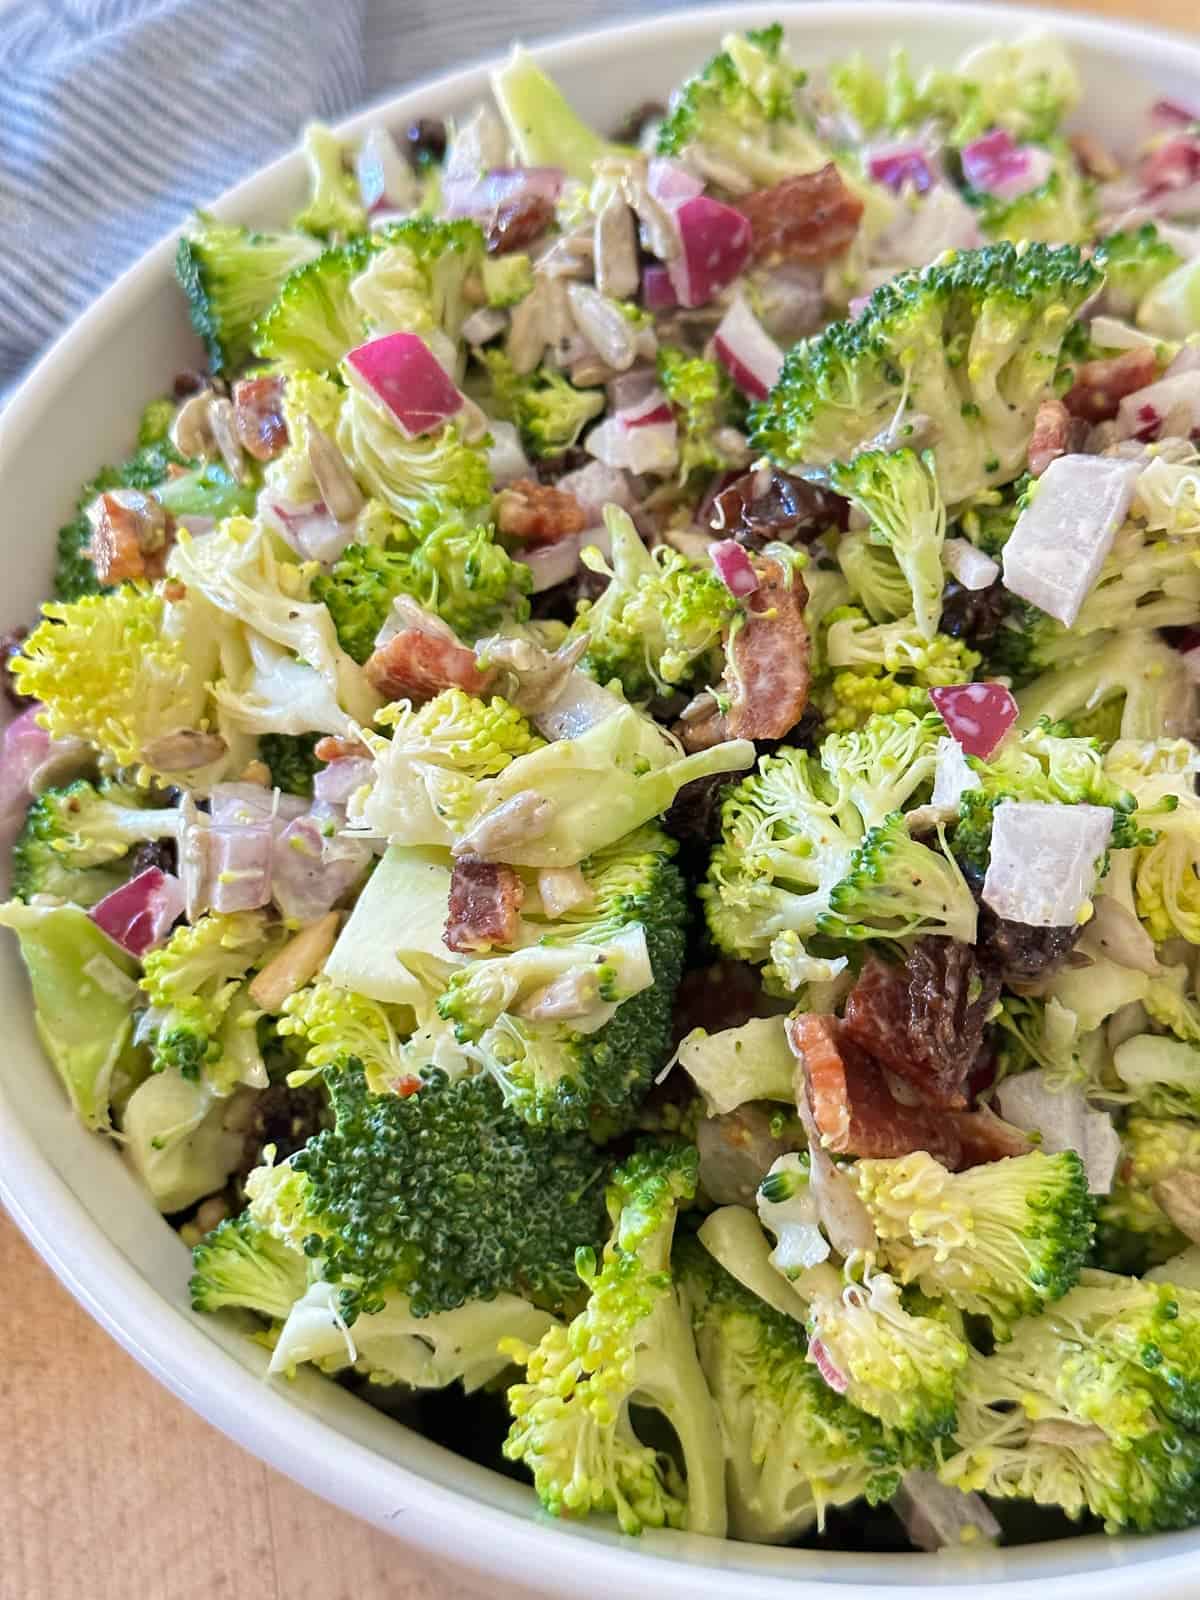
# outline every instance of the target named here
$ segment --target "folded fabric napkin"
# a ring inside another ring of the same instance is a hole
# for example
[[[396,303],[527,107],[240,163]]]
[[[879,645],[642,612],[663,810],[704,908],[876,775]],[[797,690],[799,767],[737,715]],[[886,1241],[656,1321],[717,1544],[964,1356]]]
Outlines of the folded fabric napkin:
[[[112,280],[189,211],[293,145],[306,119],[333,119],[419,78],[499,52],[518,34],[526,41],[644,13],[642,0],[520,0],[519,6],[495,8],[480,0],[156,0],[0,0],[0,356],[0,392]]]

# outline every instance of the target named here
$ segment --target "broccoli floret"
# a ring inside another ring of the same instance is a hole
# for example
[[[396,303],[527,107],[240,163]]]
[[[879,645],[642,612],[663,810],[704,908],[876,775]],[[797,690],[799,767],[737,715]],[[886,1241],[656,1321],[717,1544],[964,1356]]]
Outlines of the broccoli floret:
[[[946,525],[945,508],[941,500],[932,452],[917,453],[909,448],[895,451],[863,451],[847,464],[835,466],[831,474],[832,484],[868,517],[870,542],[888,546],[911,592],[911,606],[920,634],[928,641],[935,636],[941,615],[944,578],[941,557]]]
[[[481,268],[484,291],[488,306],[496,308],[508,308],[520,302],[535,287],[531,259],[526,253],[516,252],[498,256],[485,256]]]
[[[268,1230],[256,1224],[247,1214],[225,1220],[194,1248],[190,1293],[193,1310],[210,1313],[233,1307],[251,1310],[272,1321],[286,1320],[295,1302],[305,1294],[310,1276],[309,1258],[274,1237]]]
[[[781,24],[724,37],[721,51],[673,93],[668,113],[658,132],[657,153],[679,159],[698,151],[739,172],[753,187],[765,186],[823,165],[829,157],[800,116],[796,96],[806,77],[788,58]]]
[[[259,740],[259,756],[269,769],[272,786],[288,794],[305,797],[313,795],[313,778],[323,765],[314,755],[314,747],[321,736],[315,733],[298,735],[280,734],[265,734]]]
[[[218,636],[202,621],[189,628],[187,602],[167,603],[160,594],[125,586],[102,596],[86,596],[73,603],[49,603],[43,607],[43,620],[24,643],[11,668],[21,692],[43,702],[45,723],[53,738],[82,738],[112,758],[118,766],[139,768],[139,782],[154,769],[154,744],[162,736],[205,726],[209,702],[208,683],[217,665]],[[160,774],[167,784],[178,782],[188,775]]]
[[[904,1284],[916,1283],[927,1296],[947,1299],[964,1311],[989,1317],[999,1335],[1007,1334],[1018,1316],[1036,1313],[1074,1286],[1091,1244],[1093,1218],[1084,1166],[1074,1151],[1048,1156],[1039,1152],[1003,1159],[954,1175],[923,1151],[893,1160],[862,1160],[848,1170],[879,1234],[883,1264]]]
[[[472,1057],[501,1084],[507,1105],[530,1122],[566,1129],[601,1124],[607,1129],[629,1121],[668,1054],[673,997],[682,970],[686,908],[683,880],[671,861],[675,843],[656,830],[646,828],[582,863],[581,871],[590,895],[584,903],[555,920],[531,909],[523,916],[523,939],[538,938],[519,952],[518,962],[530,968],[542,992],[594,983],[596,1015],[601,1020],[617,1001],[615,1013],[592,1032],[579,1020],[532,1020],[523,1015],[537,995],[521,995],[513,963],[502,956],[473,963],[453,977],[438,1007]],[[613,950],[641,932],[651,981],[627,999],[605,985],[605,968],[588,969],[598,950]]]
[[[1136,228],[1115,233],[1101,240],[1093,258],[1105,274],[1104,303],[1114,316],[1132,318],[1141,303],[1158,284],[1181,265],[1183,259],[1171,244],[1160,238],[1154,222],[1147,222]]]
[[[1060,1507],[1074,1518],[1086,1510],[1103,1519],[1110,1533],[1126,1527],[1148,1531],[1192,1524],[1200,1513],[1200,1447],[1193,1433],[1196,1417],[1196,1318],[1200,1313],[1200,1295],[1180,1289],[1089,1271],[1083,1284],[1038,1317],[1020,1321],[1011,1340],[987,1356],[973,1354],[962,1386],[955,1453],[944,1456],[939,1476],[954,1486],[1003,1498],[1026,1498]]]
[[[302,147],[309,174],[310,192],[307,206],[294,218],[294,226],[310,234],[336,239],[363,233],[368,223],[355,177],[346,170],[344,146],[330,129],[314,121],[304,131]]]
[[[177,403],[169,398],[163,397],[149,403],[143,410],[139,423],[137,439],[137,445],[139,449],[150,447],[161,443],[166,440],[177,409]]]
[[[923,1440],[942,1438],[954,1431],[957,1391],[970,1349],[951,1318],[927,1314],[931,1308],[921,1305],[907,1309],[896,1281],[885,1272],[872,1272],[863,1283],[844,1283],[841,1275],[826,1264],[806,1272],[801,1286],[810,1304],[808,1323],[810,1360],[841,1375],[846,1400],[893,1430]]]
[[[517,375],[508,356],[501,348],[482,351],[482,358],[490,377],[489,412],[497,418],[514,422],[519,429],[526,448],[537,457],[556,457],[575,446],[584,427],[606,408],[603,389],[576,389],[563,374],[547,367],[540,367],[525,375]]]
[[[830,732],[845,732],[861,728],[874,717],[897,714],[903,712],[919,716],[927,712],[931,706],[925,685],[904,683],[894,674],[845,669],[834,673],[816,685],[813,695],[814,706],[820,712],[824,729]],[[969,672],[961,681],[969,681]]]
[[[1037,241],[1053,245],[1080,244],[1092,238],[1095,220],[1094,184],[1083,177],[1070,151],[1057,148],[1054,168],[1041,184],[1021,195],[1005,199],[968,190],[967,199],[976,206],[980,229],[989,239],[1010,241],[1015,244],[1025,241]]]
[[[212,372],[219,374],[238,370],[250,356],[253,325],[275,298],[288,274],[320,254],[321,245],[303,233],[260,233],[197,213],[187,233],[179,241],[175,264],[177,276],[187,298],[193,327],[207,348]]]
[[[616,1170],[606,1198],[614,1229],[598,1265],[594,1253],[580,1252],[579,1271],[590,1292],[587,1305],[567,1328],[553,1327],[535,1349],[513,1346],[509,1352],[526,1366],[526,1380],[507,1391],[513,1423],[503,1452],[530,1469],[541,1504],[554,1515],[616,1514],[624,1533],[637,1534],[645,1527],[673,1526],[720,1537],[725,1531],[724,1461],[719,1422],[696,1353],[689,1317],[670,1274],[671,1246],[678,1204],[695,1196],[698,1162],[694,1147],[643,1148]],[[630,1413],[633,1404],[660,1412],[673,1427],[682,1455],[682,1476],[672,1459],[639,1439]]]
[[[1188,1240],[1170,1220],[1155,1198],[1155,1185],[1179,1171],[1200,1174],[1200,1123],[1184,1120],[1164,1120],[1137,1115],[1130,1117],[1122,1133],[1122,1153],[1111,1192],[1098,1202],[1097,1259],[1115,1271],[1141,1272],[1170,1258],[1187,1246]]]
[[[698,566],[666,544],[648,551],[626,511],[608,506],[604,515],[611,537],[611,562],[605,562],[597,550],[589,549],[583,558],[591,570],[608,576],[609,582],[597,600],[580,602],[572,637],[588,636],[588,648],[581,665],[600,683],[618,680],[626,697],[635,702],[714,679],[721,672],[721,639],[740,612],[739,604],[713,569]]]
[[[729,792],[722,809],[722,838],[711,860],[707,882],[699,891],[715,943],[728,954],[758,963],[770,957],[783,968],[796,956],[795,940],[891,937],[920,928],[974,940],[974,900],[956,868],[941,854],[908,838],[900,808],[916,799],[931,776],[940,719],[901,715],[873,719],[859,737],[831,736],[822,744],[820,758],[787,746],[761,760],[758,769]]]
[[[848,461],[860,444],[892,428],[898,416],[922,414],[931,417],[939,433],[933,452],[943,499],[952,506],[1014,477],[1023,469],[1038,404],[1051,391],[1063,341],[1076,312],[1102,282],[1101,273],[1074,248],[1001,244],[946,255],[919,272],[907,273],[878,288],[855,321],[838,323],[791,349],[773,393],[752,412],[753,443],[783,467]]]
[[[320,1276],[340,1287],[342,1312],[348,1318],[381,1310],[391,1290],[410,1296],[412,1314],[418,1318],[508,1290],[521,1292],[552,1309],[570,1304],[576,1298],[575,1250],[598,1247],[603,1234],[603,1159],[586,1135],[560,1135],[533,1129],[504,1108],[500,1089],[484,1075],[451,1083],[434,1069],[410,1095],[370,1094],[363,1072],[353,1066],[328,1075],[335,1122],[282,1165],[258,1167],[246,1180],[252,1218],[320,1262]]]
[[[1142,830],[1135,815],[1139,799],[1122,781],[1121,773],[1107,764],[1099,740],[1069,734],[1063,725],[1051,724],[1044,718],[1016,737],[1007,737],[986,761],[968,757],[968,764],[979,780],[979,792],[991,800],[1008,799],[1021,801],[1108,806],[1113,810],[1112,849],[1130,848],[1142,840]]]
[[[328,371],[334,369],[346,352],[366,338],[367,324],[364,308],[357,303],[350,289],[380,245],[377,234],[373,234],[327,250],[297,267],[281,283],[275,296],[263,307],[252,332],[255,354],[291,370]]]
[[[664,345],[658,349],[657,364],[659,380],[674,410],[679,431],[680,483],[685,484],[694,473],[723,472],[738,464],[715,437],[721,429],[739,429],[744,421],[745,407],[732,380],[716,360],[690,355],[678,348]]]
[[[208,913],[190,925],[179,925],[164,946],[146,955],[141,983],[154,1014],[153,1055],[155,1070],[174,1068],[189,1080],[204,1077],[216,1092],[227,1094],[240,1082],[265,1087],[266,1074],[254,1029],[259,1013],[247,993],[246,980],[268,958],[274,945],[262,912]]]
[[[43,791],[31,805],[12,853],[12,889],[17,898],[27,901],[35,894],[50,894],[85,907],[91,907],[128,879],[127,857],[138,843],[177,837],[180,813],[173,809],[149,808],[143,792],[108,783],[97,787],[84,779],[66,786]]]
[[[407,438],[383,408],[352,386],[347,394],[337,426],[336,441],[368,492],[409,524],[427,526],[441,514],[467,513],[479,516],[491,500],[491,471],[484,446],[465,442],[454,423],[415,438]]]
[[[872,626],[859,608],[841,605],[826,613],[819,636],[822,667],[813,696],[828,732],[842,732],[861,728],[871,717],[904,711],[921,715],[930,711],[928,688],[972,681],[981,658],[964,640],[937,633],[928,641],[921,634],[912,615]]]
[[[528,614],[529,569],[509,556],[489,523],[470,523],[464,516],[426,505],[403,532],[383,546],[357,544],[348,546],[329,571],[315,577],[311,593],[329,608],[342,647],[355,661],[364,662],[373,650],[376,638],[398,596],[407,595],[444,621],[464,639],[475,640],[505,621],[524,619]]]
[[[430,1064],[404,1048],[402,1037],[411,1031],[414,1019],[409,1008],[381,1003],[322,977],[287,997],[277,1031],[285,1038],[303,1038],[306,1048],[304,1067],[289,1075],[289,1083],[296,1085],[327,1069],[346,1070],[353,1065],[363,1072],[370,1094],[414,1093],[422,1085],[418,1072]]]
[[[691,1311],[700,1364],[721,1417],[725,1449],[730,1531],[735,1538],[762,1543],[790,1542],[814,1523],[823,1527],[825,1510],[865,1496],[871,1505],[890,1499],[899,1481],[899,1451],[881,1426],[834,1392],[807,1359],[807,1340],[802,1325],[762,1302],[722,1269],[696,1240],[684,1237],[675,1246],[673,1267]]]
[[[912,613],[913,596],[906,579],[890,549],[873,541],[864,529],[842,534],[835,549],[836,559],[854,600],[874,622],[894,621]]]
[[[1029,726],[1043,718],[1076,726],[1077,720],[1119,699],[1121,703],[1119,731],[1122,739],[1155,740],[1189,700],[1190,690],[1182,657],[1152,631],[1133,629],[1114,636],[1101,633],[1090,636],[1089,648],[1067,666],[1043,672],[1017,694],[1022,726]]]

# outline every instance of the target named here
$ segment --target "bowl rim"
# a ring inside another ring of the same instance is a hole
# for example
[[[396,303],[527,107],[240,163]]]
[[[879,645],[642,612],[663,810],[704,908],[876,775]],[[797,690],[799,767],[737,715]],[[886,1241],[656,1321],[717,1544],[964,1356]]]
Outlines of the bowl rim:
[[[431,1554],[494,1580],[550,1586],[553,1593],[629,1596],[652,1586],[668,1600],[690,1600],[699,1584],[713,1600],[749,1600],[750,1594],[801,1600],[894,1600],[936,1587],[949,1600],[1032,1600],[1043,1593],[1048,1575],[1030,1575],[1050,1550],[1107,1552],[1111,1568],[1064,1569],[1050,1579],[1065,1600],[1109,1600],[1150,1579],[1158,1600],[1190,1600],[1200,1531],[1154,1538],[1175,1548],[1140,1561],[1127,1553],[1145,1541],[1094,1537],[1013,1548],[949,1563],[944,1556],[878,1556],[790,1551],[670,1534],[646,1535],[640,1543],[602,1530],[582,1530],[505,1509],[386,1457],[294,1404],[283,1390],[265,1385],[145,1279],[56,1172],[0,1082],[0,1202],[60,1281],[97,1322],[161,1383],[243,1448],[334,1504]],[[1043,27],[1080,44],[1130,53],[1142,67],[1192,65],[1200,83],[1200,41],[1174,31],[1033,7],[945,0],[823,0],[820,5],[784,0],[774,5],[711,5],[539,40],[529,49],[549,69],[608,55],[619,38],[629,46],[745,26],[775,17],[792,26],[817,17],[832,28],[886,29],[902,14],[907,24],[975,26],[994,36]],[[170,266],[179,228],[153,246],[66,329],[31,369],[0,412],[0,476],[45,415],[45,402],[63,358],[83,360]],[[462,101],[485,90],[494,56],[382,97],[337,125],[342,134],[355,135],[383,116],[395,121],[419,112],[425,96]],[[260,168],[205,208],[235,218],[300,163],[293,150]],[[852,1564],[861,1572],[894,1572],[894,1581],[856,1581],[845,1568]],[[436,1448],[412,1434],[414,1454]]]

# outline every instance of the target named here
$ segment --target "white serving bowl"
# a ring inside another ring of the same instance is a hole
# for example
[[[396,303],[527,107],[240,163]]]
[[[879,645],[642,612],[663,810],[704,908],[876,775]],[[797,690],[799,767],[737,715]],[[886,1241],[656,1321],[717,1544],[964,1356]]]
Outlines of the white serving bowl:
[[[120,1162],[112,1145],[80,1128],[36,1042],[15,941],[0,950],[0,1007],[7,1043],[0,1055],[0,1198],[73,1295],[152,1373],[227,1435],[326,1498],[448,1562],[544,1594],[609,1600],[644,1595],[712,1600],[882,1600],[936,1589],[943,1600],[1043,1600],[1050,1579],[1055,1600],[1194,1600],[1200,1589],[1200,1531],[1147,1538],[1088,1538],[1007,1550],[900,1556],[778,1550],[667,1533],[630,1540],[601,1527],[557,1524],[538,1512],[531,1492],[424,1440],[324,1379],[308,1373],[291,1385],[263,1382],[265,1354],[222,1319],[195,1317],[188,1308],[189,1254]],[[172,275],[173,240],[166,240],[109,290],[42,360],[0,418],[0,503],[8,509],[0,560],[0,631],[31,618],[49,583],[54,530],[69,516],[79,484],[98,466],[127,452],[141,407],[200,356]],[[1035,12],[989,5],[830,2],[822,5],[726,6],[585,35],[536,51],[582,112],[604,127],[642,100],[657,98],[708,55],[721,32],[783,19],[798,60],[817,64],[859,48],[881,59],[893,44],[906,45],[916,63],[950,63],[964,48],[988,38],[1011,38],[1039,22]],[[1146,104],[1163,94],[1200,101],[1200,43],[1048,12],[1040,20],[1072,44],[1088,90],[1080,122],[1121,148],[1131,145]],[[350,134],[381,120],[400,129],[416,116],[459,113],[486,93],[486,68],[470,68],[403,94],[346,124]],[[212,208],[226,218],[257,224],[281,222],[299,205],[304,169],[292,155],[240,185]]]

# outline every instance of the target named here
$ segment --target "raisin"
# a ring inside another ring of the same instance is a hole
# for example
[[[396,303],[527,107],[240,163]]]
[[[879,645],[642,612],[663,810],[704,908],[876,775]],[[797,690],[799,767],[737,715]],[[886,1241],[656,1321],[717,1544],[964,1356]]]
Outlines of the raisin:
[[[956,580],[950,578],[943,591],[943,606],[940,630],[955,639],[964,639],[973,644],[990,641],[1003,625],[1012,599],[999,579],[984,589],[968,590]]]
[[[503,201],[495,207],[484,228],[487,253],[497,255],[524,250],[541,236],[554,219],[555,211],[553,202],[545,196],[526,191]]]
[[[440,163],[445,157],[448,139],[446,125],[441,118],[419,118],[407,127],[405,138],[406,147],[410,163],[419,170],[433,163]]]
[[[749,548],[760,550],[770,541],[809,543],[831,528],[843,530],[848,526],[849,503],[827,487],[792,476],[776,469],[743,473],[714,497],[708,518],[709,526]]]

